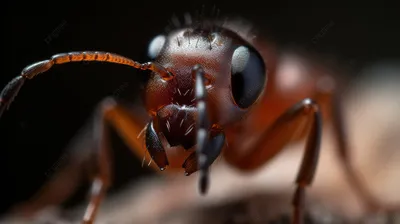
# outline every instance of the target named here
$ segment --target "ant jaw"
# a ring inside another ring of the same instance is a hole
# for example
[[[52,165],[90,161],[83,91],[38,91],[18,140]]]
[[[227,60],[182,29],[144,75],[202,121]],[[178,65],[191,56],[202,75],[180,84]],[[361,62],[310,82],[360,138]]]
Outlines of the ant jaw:
[[[157,165],[161,171],[165,170],[168,166],[172,168],[176,168],[180,167],[184,169],[184,174],[188,176],[199,170],[198,157],[196,150],[196,121],[198,114],[196,108],[184,107],[180,107],[176,105],[167,105],[159,110],[153,120],[148,124],[146,132],[146,147],[152,159]],[[224,136],[223,131],[218,125],[212,125],[210,130],[208,130],[209,136],[207,136],[209,144],[207,144],[207,154],[209,165],[220,155],[220,149],[224,142],[224,138],[219,137]]]
[[[162,172],[169,164],[169,162],[166,153],[162,144],[153,126],[153,122],[152,121],[147,125],[146,132],[146,147],[151,157],[151,158],[157,165],[160,169]]]
[[[156,130],[162,133],[169,144],[172,147],[181,145],[185,150],[192,148],[196,142],[196,124],[197,112],[196,108],[190,107],[180,107],[176,105],[172,104],[164,107],[159,110],[155,118],[156,126]]]
[[[197,171],[198,169],[197,157],[196,152],[192,152],[186,159],[182,165],[182,169],[183,167],[185,170],[184,176],[188,176]]]

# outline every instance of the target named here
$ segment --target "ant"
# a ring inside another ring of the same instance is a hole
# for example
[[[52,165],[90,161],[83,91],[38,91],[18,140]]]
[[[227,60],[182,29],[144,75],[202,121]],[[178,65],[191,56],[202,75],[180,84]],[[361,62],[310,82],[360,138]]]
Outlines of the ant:
[[[90,163],[92,174],[92,187],[89,204],[83,218],[83,223],[93,223],[102,200],[111,184],[112,175],[107,130],[108,125],[115,129],[133,152],[141,158],[150,153],[151,159],[156,164],[151,167],[161,170],[183,170],[186,176],[199,172],[199,194],[206,194],[209,187],[209,168],[220,155],[233,167],[245,172],[253,171],[268,162],[288,144],[292,141],[306,138],[305,151],[296,180],[296,187],[293,197],[292,223],[302,223],[306,188],[312,184],[318,164],[323,122],[331,122],[336,135],[338,156],[341,160],[348,179],[370,208],[379,208],[379,204],[363,186],[352,168],[348,154],[349,148],[344,125],[336,80],[331,77],[322,76],[314,77],[312,83],[298,84],[290,90],[276,86],[284,72],[278,70],[280,62],[273,46],[260,40],[234,30],[226,24],[204,19],[199,22],[192,22],[187,13],[185,24],[167,33],[156,36],[149,44],[148,53],[152,62],[140,63],[115,53],[94,51],[72,52],[54,55],[50,59],[41,61],[28,66],[4,88],[0,95],[0,117],[10,105],[27,79],[31,79],[57,65],[73,62],[100,62],[120,64],[149,72],[150,76],[145,89],[145,107],[150,118],[147,123],[113,98],[108,98],[99,104],[92,125],[92,139],[96,146]],[[35,203],[49,204],[52,184],[48,186],[42,197],[38,198]],[[69,193],[56,196],[62,201]],[[146,150],[142,150],[142,140],[144,140]]]

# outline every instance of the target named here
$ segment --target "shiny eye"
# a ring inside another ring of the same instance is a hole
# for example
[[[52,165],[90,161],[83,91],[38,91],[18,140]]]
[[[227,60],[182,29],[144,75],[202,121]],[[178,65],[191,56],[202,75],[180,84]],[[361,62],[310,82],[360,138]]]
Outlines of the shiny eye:
[[[166,41],[166,37],[163,35],[159,35],[155,37],[154,37],[152,41],[150,42],[148,50],[148,57],[152,60],[154,60],[160,53]]]
[[[243,46],[239,46],[234,52],[232,56],[231,67],[231,82],[232,94],[235,101],[238,106],[242,108],[247,108],[253,104],[257,99],[261,93],[264,87],[266,81],[266,77],[265,66],[261,56],[255,49],[249,47]]]

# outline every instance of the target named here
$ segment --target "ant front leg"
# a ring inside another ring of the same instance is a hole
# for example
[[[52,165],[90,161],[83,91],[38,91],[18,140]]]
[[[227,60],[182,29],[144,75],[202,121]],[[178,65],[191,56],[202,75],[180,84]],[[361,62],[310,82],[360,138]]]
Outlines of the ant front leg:
[[[323,87],[318,89],[313,99],[319,102],[327,102],[327,107],[323,108],[330,112],[334,140],[336,144],[335,149],[346,179],[354,191],[358,198],[362,201],[365,208],[368,212],[375,212],[380,211],[389,212],[395,212],[400,210],[400,205],[387,205],[378,200],[366,186],[352,163],[351,154],[351,148],[349,143],[347,122],[344,116],[344,110],[342,89],[338,88],[327,89]]]
[[[229,163],[242,170],[246,171],[254,170],[267,162],[284,148],[290,141],[300,126],[299,125],[306,119],[311,122],[311,126],[306,145],[303,159],[296,180],[297,187],[292,202],[294,209],[292,223],[296,224],[300,224],[303,220],[305,191],[307,186],[311,185],[317,168],[319,157],[322,129],[322,116],[318,105],[310,99],[306,99],[291,107],[283,114],[267,129],[260,136],[249,148],[250,150],[244,155],[233,154],[232,152],[226,153],[225,157]],[[239,146],[233,147],[241,147],[239,142]]]
[[[125,143],[134,154],[140,158],[145,156],[146,151],[143,147],[144,138],[139,138],[145,124],[141,116],[135,115],[131,111],[119,104],[112,98],[108,98],[101,103],[95,113],[94,120],[89,129],[84,131],[91,133],[83,133],[84,137],[73,150],[69,163],[64,168],[54,175],[54,178],[44,185],[40,191],[35,197],[24,203],[16,207],[15,212],[21,212],[31,214],[40,209],[49,205],[62,203],[75,191],[82,179],[85,168],[89,168],[90,174],[92,178],[92,186],[89,204],[84,215],[83,223],[88,224],[94,222],[95,216],[103,198],[112,181],[112,161],[110,153],[110,147],[108,139],[108,127],[114,128]],[[154,169],[159,169],[153,162],[150,166]],[[89,147],[90,152],[85,154]],[[86,144],[82,142],[90,141]]]
[[[95,117],[94,130],[94,139],[98,150],[96,174],[93,183],[90,201],[84,216],[83,221],[84,224],[93,224],[98,209],[107,189],[110,186],[112,173],[111,172],[111,162],[107,126],[109,123],[113,127],[132,151],[139,157],[144,157],[145,151],[142,147],[142,143],[138,137],[140,134],[142,125],[139,125],[140,121],[128,110],[111,98],[103,101]],[[159,159],[155,161],[157,165],[161,164]]]
[[[105,195],[107,190],[111,183],[111,178],[112,173],[111,168],[112,167],[110,155],[110,149],[109,138],[106,121],[106,115],[114,106],[115,108],[114,101],[110,100],[106,100],[101,104],[99,109],[96,113],[94,117],[93,134],[93,138],[95,145],[95,150],[97,150],[95,154],[96,158],[94,166],[94,175],[90,197],[90,201],[83,218],[83,224],[91,224],[94,222],[95,216],[102,200]]]

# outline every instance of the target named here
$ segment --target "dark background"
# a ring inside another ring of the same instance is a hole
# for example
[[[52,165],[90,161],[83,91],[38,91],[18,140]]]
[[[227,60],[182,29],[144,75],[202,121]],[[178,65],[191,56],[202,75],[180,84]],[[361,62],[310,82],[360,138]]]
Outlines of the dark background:
[[[21,71],[28,64],[45,59],[56,53],[81,50],[97,50],[115,52],[143,62],[149,40],[164,30],[173,14],[180,16],[186,11],[193,12],[204,4],[210,9],[214,4],[221,9],[222,15],[230,14],[242,16],[254,22],[267,34],[280,44],[299,44],[310,50],[328,55],[334,55],[344,66],[349,65],[356,69],[379,60],[398,57],[400,35],[398,9],[394,8],[385,8],[375,5],[370,8],[314,8],[272,4],[268,7],[247,0],[236,3],[232,1],[164,1],[160,2],[146,1],[99,1],[95,2],[49,1],[32,2],[14,1],[2,2],[2,45],[3,63],[0,78],[1,88]],[[134,99],[139,93],[141,84],[146,79],[140,73],[128,67],[109,64],[88,64],[76,63],[57,67],[47,73],[27,82],[11,107],[0,120],[0,168],[1,174],[0,211],[4,212],[11,204],[28,199],[48,178],[45,174],[60,158],[65,147],[77,131],[90,117],[95,106],[101,99],[119,90],[119,97],[128,100]],[[112,190],[117,190],[129,181],[150,173],[147,169],[141,167],[140,161],[133,156],[123,144],[116,141],[116,183]],[[332,20],[334,25],[314,44],[312,39]],[[85,193],[85,185],[73,200],[70,200],[69,205],[82,198]]]

